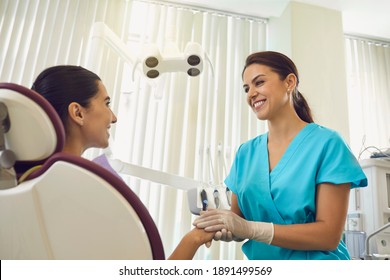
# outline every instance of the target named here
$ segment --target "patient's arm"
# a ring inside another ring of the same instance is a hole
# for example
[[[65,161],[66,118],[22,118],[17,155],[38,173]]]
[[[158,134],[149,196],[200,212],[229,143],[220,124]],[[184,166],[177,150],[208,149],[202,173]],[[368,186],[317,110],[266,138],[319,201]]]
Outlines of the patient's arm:
[[[212,243],[211,242],[214,236],[215,232],[207,232],[202,229],[194,228],[184,236],[178,245],[168,259],[171,260],[191,260],[200,246],[208,242]]]

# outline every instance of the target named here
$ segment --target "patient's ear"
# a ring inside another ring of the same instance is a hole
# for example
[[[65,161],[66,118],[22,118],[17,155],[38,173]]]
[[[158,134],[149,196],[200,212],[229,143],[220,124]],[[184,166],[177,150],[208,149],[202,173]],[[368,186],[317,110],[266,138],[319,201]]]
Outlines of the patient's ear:
[[[68,107],[68,111],[69,119],[74,122],[81,126],[84,124],[84,109],[80,104],[76,102],[71,102]]]

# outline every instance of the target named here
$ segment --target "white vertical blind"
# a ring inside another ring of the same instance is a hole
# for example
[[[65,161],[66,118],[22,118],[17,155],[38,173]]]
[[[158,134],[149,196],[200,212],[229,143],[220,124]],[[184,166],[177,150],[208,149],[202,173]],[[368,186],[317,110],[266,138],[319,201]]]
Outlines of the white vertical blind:
[[[60,64],[84,65],[87,57],[89,33],[93,23],[97,21],[104,22],[120,36],[127,33],[128,23],[128,16],[131,6],[129,1],[90,0],[0,0],[0,40],[1,44],[0,53],[0,80],[4,82],[14,82],[30,87],[37,74],[47,67]],[[113,59],[107,56],[105,61],[106,67],[100,74],[112,88],[119,61],[117,57]]]
[[[346,48],[348,83],[348,97],[351,141],[351,147],[355,154],[361,158],[367,158],[374,152],[378,152],[378,149],[383,151],[390,147],[390,127],[388,121],[390,117],[390,42],[380,42],[368,39],[346,36]]]

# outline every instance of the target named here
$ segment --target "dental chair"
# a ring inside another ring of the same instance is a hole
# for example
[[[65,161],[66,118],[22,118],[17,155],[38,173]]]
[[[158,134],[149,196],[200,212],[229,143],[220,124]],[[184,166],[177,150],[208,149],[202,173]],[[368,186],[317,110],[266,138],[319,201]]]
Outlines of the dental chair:
[[[164,250],[158,230],[148,211],[140,200],[122,180],[101,166],[86,159],[61,153],[65,137],[64,129],[58,116],[49,103],[41,96],[35,92],[19,85],[8,83],[0,83],[0,121],[2,122],[0,136],[0,259],[58,259],[75,260],[88,259],[92,260],[101,259],[113,260],[118,259],[165,259]]]

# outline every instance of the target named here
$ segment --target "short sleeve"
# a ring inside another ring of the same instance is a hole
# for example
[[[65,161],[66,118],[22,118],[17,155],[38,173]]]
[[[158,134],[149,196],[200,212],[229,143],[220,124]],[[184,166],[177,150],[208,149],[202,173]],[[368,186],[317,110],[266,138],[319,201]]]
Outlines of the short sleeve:
[[[360,165],[347,144],[341,136],[337,132],[333,131],[323,148],[321,155],[320,163],[316,179],[316,184],[325,183],[325,182],[334,184],[351,183],[351,188],[362,187],[367,186],[367,179]]]

